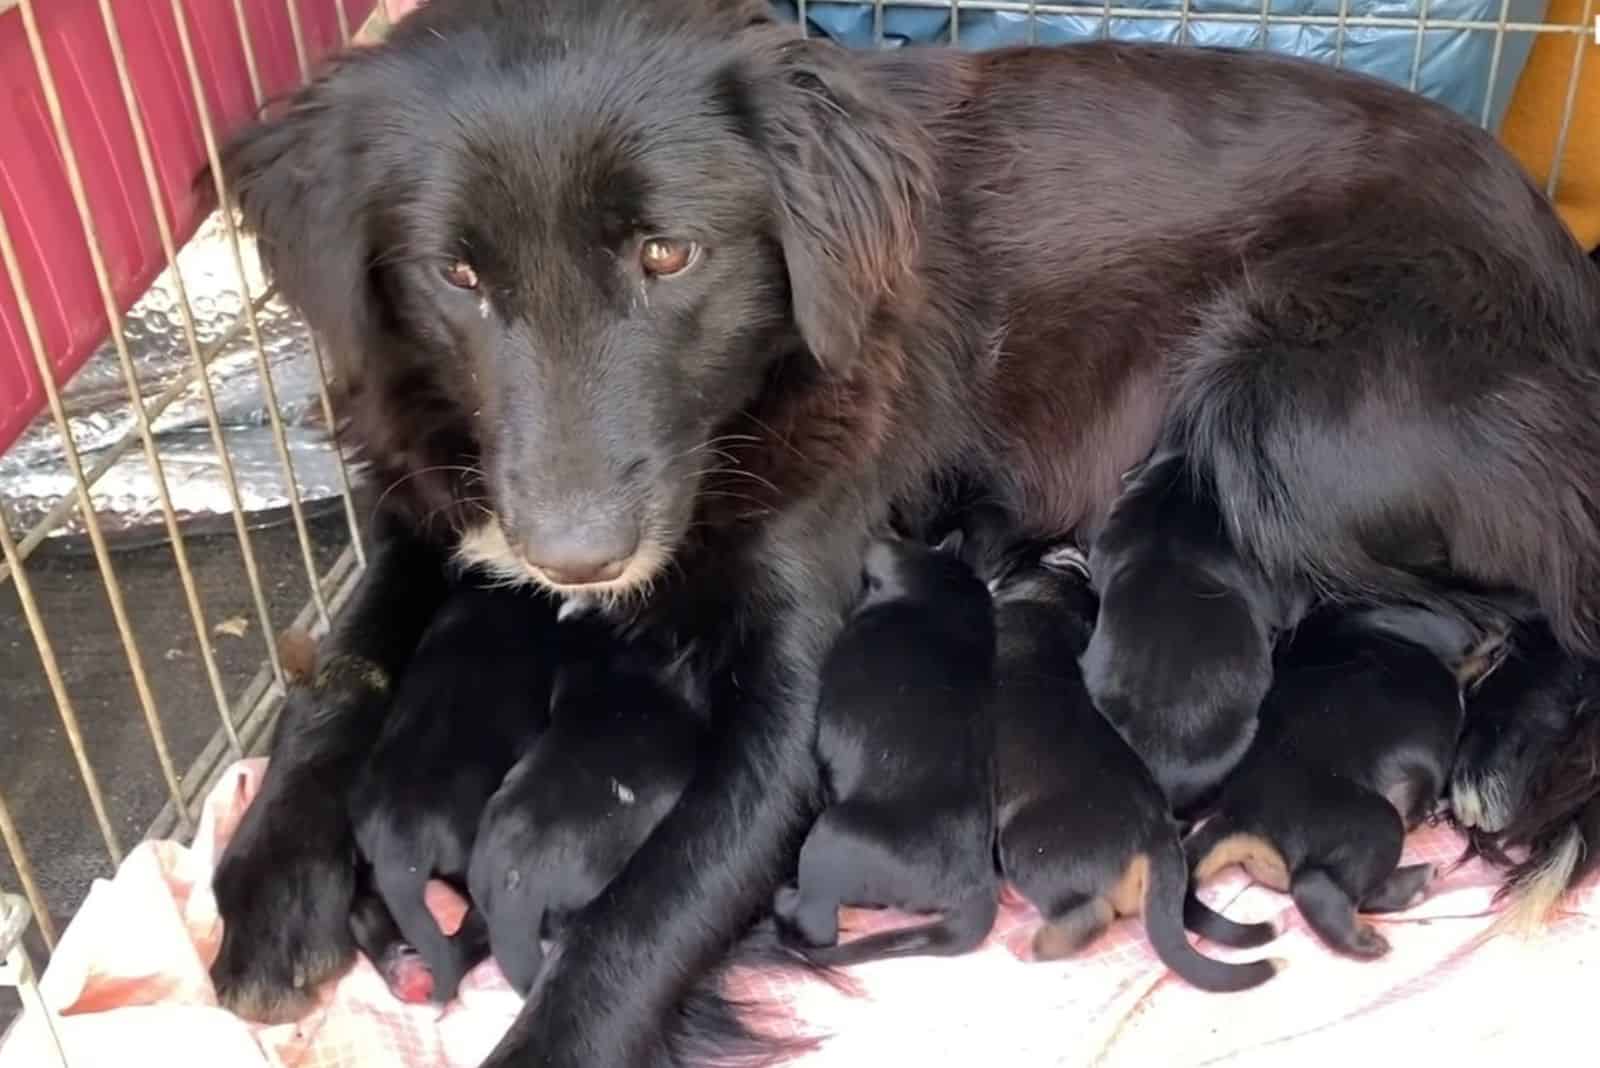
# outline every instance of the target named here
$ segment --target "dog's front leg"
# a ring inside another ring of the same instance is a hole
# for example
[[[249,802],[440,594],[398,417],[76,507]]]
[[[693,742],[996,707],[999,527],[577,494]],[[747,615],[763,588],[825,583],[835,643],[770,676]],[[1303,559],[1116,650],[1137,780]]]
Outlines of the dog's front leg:
[[[444,558],[438,550],[414,537],[403,521],[379,516],[373,527],[368,564],[349,605],[319,651],[320,662],[309,678],[295,683],[280,715],[263,784],[222,855],[213,882],[224,938],[210,971],[221,1003],[244,1017],[271,1022],[293,1019],[309,1008],[316,986],[343,968],[354,949],[348,926],[354,891],[353,845],[345,794],[359,761],[378,736],[392,685],[445,594]]]
[[[756,555],[761,564],[739,596],[741,617],[720,624],[745,630],[728,675],[713,697],[714,735],[711,751],[675,809],[600,898],[573,920],[522,1014],[485,1064],[487,1068],[651,1068],[674,1063],[673,1021],[686,994],[720,962],[739,934],[768,906],[799,846],[816,805],[815,708],[819,667],[859,583],[862,538],[850,536],[851,525],[833,532],[818,525],[769,542]]]

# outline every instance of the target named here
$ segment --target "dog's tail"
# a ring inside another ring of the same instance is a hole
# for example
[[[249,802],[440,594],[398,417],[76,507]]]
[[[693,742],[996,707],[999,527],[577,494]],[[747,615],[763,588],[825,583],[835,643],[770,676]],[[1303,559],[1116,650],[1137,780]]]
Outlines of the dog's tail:
[[[1508,933],[1524,937],[1532,936],[1553,919],[1565,898],[1600,867],[1600,795],[1587,802],[1565,822],[1551,827],[1525,842],[1527,852],[1524,859],[1510,867],[1504,882],[1496,894],[1496,903],[1504,905],[1504,911],[1491,929],[1496,933]],[[1495,848],[1480,850],[1491,856],[1504,856],[1504,851],[1497,843]]]
[[[1200,954],[1188,941],[1185,926],[1185,906],[1189,893],[1189,872],[1183,849],[1175,831],[1151,851],[1144,909],[1147,934],[1159,958],[1178,975],[1199,989],[1215,992],[1230,992],[1253,988],[1272,978],[1282,967],[1281,961],[1266,959],[1239,964],[1218,961]]]
[[[939,920],[901,929],[877,933],[834,946],[803,951],[812,962],[828,967],[846,967],[877,960],[920,955],[955,956],[974,950],[991,931],[998,911],[998,885],[991,884],[950,908]]]
[[[1275,940],[1279,932],[1272,922],[1239,923],[1212,909],[1199,899],[1191,886],[1185,894],[1183,920],[1187,929],[1219,945],[1242,949],[1256,948]]]
[[[839,972],[811,960],[785,943],[772,920],[767,919],[750,929],[719,968],[700,980],[691,990],[672,1020],[667,1033],[667,1063],[676,1068],[764,1068],[815,1050],[827,1037],[820,1034],[793,1034],[793,1022],[779,1019],[771,1006],[750,997],[730,997],[724,990],[736,971],[755,970],[769,977],[775,974],[821,980],[847,993],[857,992],[853,984]]]

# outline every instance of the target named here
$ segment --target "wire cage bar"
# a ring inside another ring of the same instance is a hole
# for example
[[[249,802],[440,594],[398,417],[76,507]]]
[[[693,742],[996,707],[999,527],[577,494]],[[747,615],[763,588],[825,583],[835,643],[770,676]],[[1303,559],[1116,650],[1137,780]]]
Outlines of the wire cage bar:
[[[63,102],[61,56],[53,51],[45,0],[0,0],[0,19],[20,19],[42,110],[77,222],[70,239],[86,252],[107,337],[93,360],[115,396],[116,419],[87,431],[76,379],[65,373],[44,320],[50,295],[23,255],[18,216],[0,209],[0,376],[10,338],[21,366],[40,386],[40,410],[24,440],[44,446],[63,489],[25,502],[11,489],[0,435],[0,622],[20,657],[0,646],[0,667],[37,675],[24,705],[12,700],[0,724],[0,987],[16,985],[37,1008],[29,946],[46,961],[87,882],[57,871],[58,824],[72,824],[73,849],[93,852],[92,872],[105,875],[140,838],[191,834],[199,801],[232,759],[261,752],[285,690],[275,637],[285,625],[322,634],[340,609],[366,564],[352,475],[337,448],[306,445],[303,425],[337,426],[335,361],[255,271],[251,243],[221,211],[192,240],[172,201],[156,121],[171,102],[146,99],[136,81],[135,18],[169,18],[176,50],[170,58],[216,202],[229,200],[218,152],[227,132],[206,79],[219,58],[199,28],[202,17],[232,22],[249,101],[259,111],[288,71],[291,86],[309,79],[325,51],[382,33],[390,0],[174,0],[136,5],[116,0],[69,0],[89,9],[108,53],[132,150],[123,210],[159,245],[160,277],[132,307],[118,288],[113,230],[122,225],[94,195],[84,147],[103,132],[76,127]],[[774,0],[807,30],[865,48],[936,42],[971,48],[1109,37],[1308,50],[1332,66],[1358,66],[1376,34],[1399,40],[1401,57],[1386,75],[1415,91],[1430,92],[1439,41],[1462,34],[1477,42],[1476,87],[1454,105],[1482,126],[1495,127],[1534,47],[1567,52],[1553,140],[1530,168],[1553,196],[1568,178],[1600,36],[1595,0],[902,0],[891,3]],[[147,547],[113,530],[109,519],[133,469],[152,499]],[[152,380],[142,348],[158,290],[173,360]],[[216,492],[205,513],[184,498],[185,473],[199,455]],[[126,577],[155,567],[174,592],[157,612],[146,587],[129,594]],[[224,412],[241,381],[260,399],[249,427]],[[111,620],[87,640],[82,615],[91,603]],[[182,703],[164,700],[180,670],[195,676]],[[306,464],[327,457],[325,482],[308,488]],[[287,350],[307,371],[286,387]],[[259,432],[262,457],[249,454],[242,438]],[[132,779],[141,784],[137,806],[123,798]],[[9,334],[5,285],[17,307]],[[190,255],[203,242],[205,267],[197,270]],[[1546,15],[1564,2],[1571,16]],[[0,1035],[8,1012],[0,996]]]

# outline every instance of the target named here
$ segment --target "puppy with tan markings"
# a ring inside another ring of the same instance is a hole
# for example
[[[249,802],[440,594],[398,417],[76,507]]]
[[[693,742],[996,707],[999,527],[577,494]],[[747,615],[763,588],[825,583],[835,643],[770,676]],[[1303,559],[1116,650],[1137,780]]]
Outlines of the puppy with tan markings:
[[[1158,787],[1140,760],[1092,704],[1075,661],[1088,643],[1097,610],[1085,563],[1077,553],[1059,550],[1013,564],[992,579],[998,646],[993,710],[997,740],[998,853],[1003,874],[1047,919],[1033,941],[1037,959],[1071,956],[1094,942],[1117,917],[1143,915],[1152,946],[1171,969],[1196,987],[1219,992],[1253,988],[1276,974],[1276,962],[1225,963],[1202,956],[1183,933],[1186,923],[1212,940],[1237,947],[1257,947],[1276,936],[1272,924],[1236,924],[1187,896],[1188,873],[1177,829]]]
[[[1089,691],[1098,707],[1149,768],[1175,811],[1184,814],[1205,801],[1245,754],[1255,733],[1259,706],[1272,681],[1272,649],[1276,635],[1299,615],[1299,598],[1285,596],[1237,552],[1210,487],[1181,454],[1159,453],[1131,475],[1091,551],[1090,570],[1101,600],[1098,621],[1081,661]]]
[[[994,737],[986,712],[996,651],[990,593],[958,556],[961,537],[955,533],[935,550],[906,541],[876,541],[868,548],[863,569],[863,595],[824,663],[818,709],[817,749],[828,803],[800,851],[797,885],[780,888],[772,906],[781,924],[811,948],[806,956],[824,965],[850,965],[877,959],[921,954],[954,955],[972,950],[988,935],[997,913],[999,881],[994,862]],[[890,907],[917,913],[942,913],[938,920],[839,944],[838,908],[848,905]]]
[[[1462,708],[1456,675],[1433,651],[1366,617],[1360,609],[1324,609],[1302,622],[1277,652],[1275,681],[1262,707],[1260,731],[1247,756],[1222,789],[1216,814],[1185,843],[1197,886],[1228,866],[1241,864],[1255,881],[1289,894],[1313,931],[1332,948],[1356,958],[1373,959],[1389,952],[1388,941],[1357,914],[1399,911],[1420,901],[1433,875],[1432,864],[1400,865],[1405,833],[1428,815],[1443,791],[1461,728]]]
[[[482,588],[469,584],[452,593],[428,628],[401,680],[377,745],[351,792],[350,811],[358,847],[371,864],[373,884],[408,943],[419,952],[432,978],[431,999],[440,1004],[451,1000],[464,973],[485,954],[479,919],[470,914],[462,932],[446,937],[426,907],[424,896],[428,879],[437,877],[464,889],[475,835],[483,809],[524,746],[545,727],[553,668],[558,662],[555,600],[535,591]]]

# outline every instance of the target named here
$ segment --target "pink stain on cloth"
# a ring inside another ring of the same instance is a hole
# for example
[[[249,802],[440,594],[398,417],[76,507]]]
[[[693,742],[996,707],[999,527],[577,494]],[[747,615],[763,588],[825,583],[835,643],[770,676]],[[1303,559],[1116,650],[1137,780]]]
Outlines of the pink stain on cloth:
[[[1102,943],[1074,962],[1034,963],[1025,959],[1037,915],[1009,894],[992,937],[978,952],[955,960],[911,959],[855,968],[856,997],[820,983],[747,972],[731,977],[729,994],[768,1003],[767,1027],[828,1037],[818,1050],[794,1062],[798,1068],[861,1068],[866,1065],[1160,1068],[1211,1065],[1309,1068],[1392,1063],[1410,1054],[1474,1065],[1540,1059],[1584,1048],[1594,965],[1600,962],[1600,891],[1589,887],[1541,939],[1482,938],[1490,924],[1494,873],[1476,863],[1448,871],[1460,851],[1460,838],[1441,828],[1413,835],[1406,861],[1433,861],[1447,870],[1426,902],[1409,912],[1379,920],[1395,948],[1382,962],[1358,963],[1335,957],[1313,939],[1284,898],[1229,876],[1207,888],[1206,898],[1240,920],[1274,919],[1285,932],[1266,952],[1289,961],[1286,973],[1257,990],[1237,995],[1203,995],[1168,975],[1133,924],[1119,924]],[[211,1068],[475,1068],[511,1023],[520,1003],[491,962],[469,974],[457,1001],[444,1009],[401,1004],[365,959],[323,992],[318,1007],[296,1024],[259,1027],[219,1009],[206,973],[221,933],[209,882],[212,866],[260,783],[265,761],[249,760],[231,767],[206,802],[193,846],[158,840],[138,845],[111,880],[97,881],[40,982],[72,1068],[150,1063]],[[54,1063],[36,1019],[25,1017],[0,1052],[0,1068],[40,1068]],[[446,928],[460,923],[461,901],[443,892],[430,904]],[[884,916],[854,911],[845,918],[852,933],[888,925]],[[1204,951],[1230,960],[1257,955],[1201,944]]]

